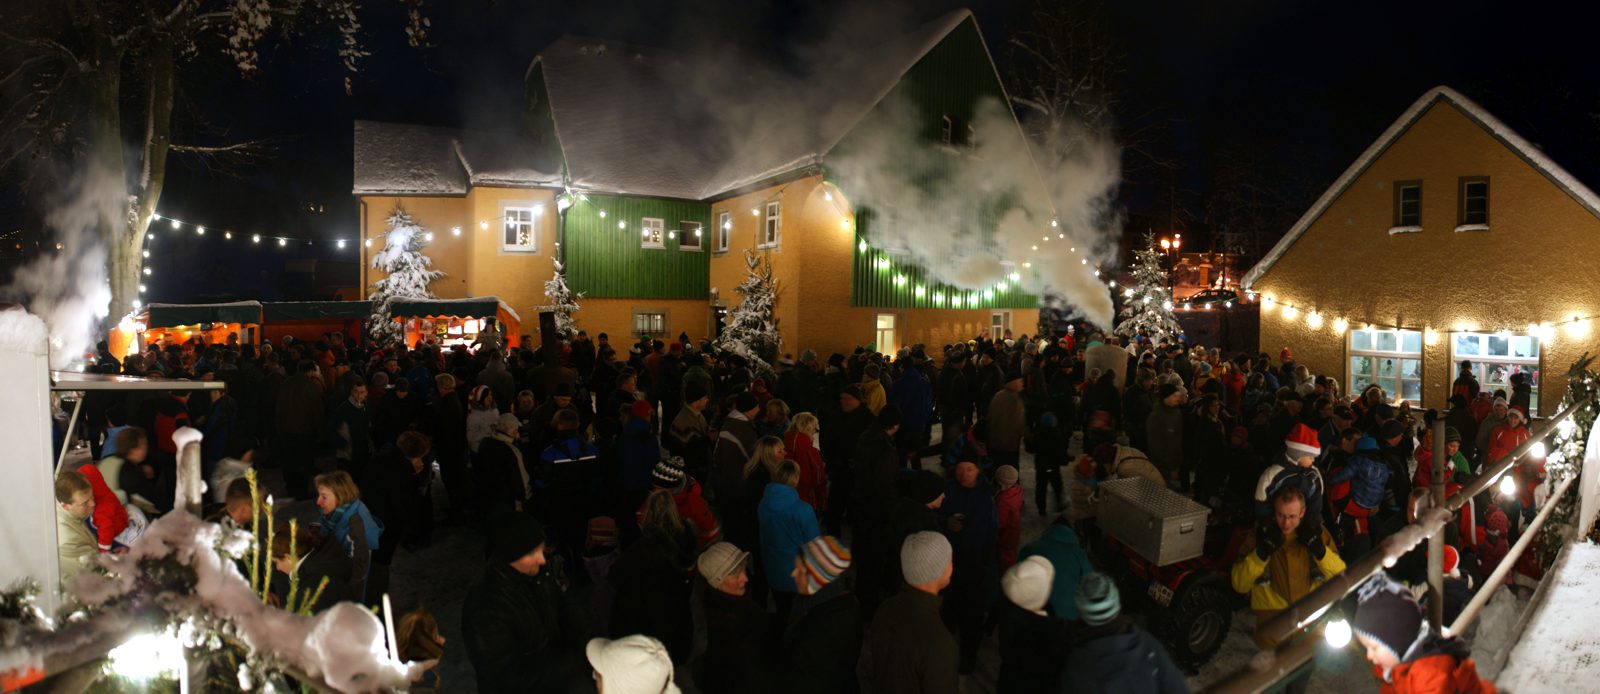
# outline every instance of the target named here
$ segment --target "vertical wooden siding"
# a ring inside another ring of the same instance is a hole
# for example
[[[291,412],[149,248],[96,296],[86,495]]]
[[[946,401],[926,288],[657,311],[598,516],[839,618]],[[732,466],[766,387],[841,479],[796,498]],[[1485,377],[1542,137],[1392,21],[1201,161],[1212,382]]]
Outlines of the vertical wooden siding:
[[[707,299],[709,292],[709,251],[680,250],[679,239],[664,239],[664,249],[641,248],[641,218],[662,218],[665,231],[676,231],[681,220],[700,223],[707,233],[702,239],[702,249],[710,245],[710,205],[702,203],[588,194],[567,210],[565,252],[569,283],[573,290],[595,298]],[[603,219],[598,215],[602,209],[607,214]],[[619,221],[626,227],[618,229]]]

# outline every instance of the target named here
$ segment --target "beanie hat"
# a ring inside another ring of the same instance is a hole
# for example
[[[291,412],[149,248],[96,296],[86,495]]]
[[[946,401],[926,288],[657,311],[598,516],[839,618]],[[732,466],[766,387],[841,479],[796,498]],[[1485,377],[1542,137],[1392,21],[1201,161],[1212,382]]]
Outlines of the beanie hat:
[[[1290,431],[1285,440],[1286,449],[1291,458],[1298,458],[1306,456],[1317,457],[1321,451],[1316,432],[1303,423],[1297,423]]]
[[[1333,409],[1333,416],[1338,419],[1351,420],[1356,419],[1354,412],[1349,406],[1343,405],[1339,405]]]
[[[488,397],[491,393],[490,389],[485,385],[477,385],[469,392],[469,400],[472,405],[481,405],[486,397]]]
[[[587,525],[585,543],[586,549],[609,546],[614,547],[618,545],[619,541],[618,527],[614,519],[608,516],[599,516],[589,520]]]
[[[752,393],[746,392],[741,392],[736,396],[735,403],[735,409],[740,412],[745,412],[757,408],[759,404],[758,400]]]
[[[1292,358],[1292,351],[1287,347],[1283,347],[1280,352],[1280,359],[1287,360]]]
[[[684,403],[690,403],[695,402],[709,395],[706,388],[698,383],[689,383],[684,388]]]
[[[817,360],[817,353],[812,349],[807,348],[802,351],[799,359],[800,363],[804,363],[808,364]]]
[[[1008,464],[1002,465],[996,469],[995,474],[996,482],[1003,488],[1008,488],[1017,484],[1019,476],[1018,469]]]
[[[574,384],[567,382],[561,382],[556,384],[553,393],[553,397],[574,397],[576,390]]]
[[[1403,434],[1405,428],[1403,424],[1396,420],[1390,420],[1383,425],[1380,431],[1381,438],[1385,441]]]
[[[1011,567],[1003,575],[1001,581],[1002,590],[1006,597],[1020,608],[1041,614],[1049,600],[1056,570],[1049,560],[1041,556],[1035,555],[1022,560]]]
[[[1423,629],[1422,611],[1410,592],[1381,573],[1360,588],[1360,599],[1352,626],[1355,633],[1379,645],[1393,654],[1396,660],[1402,660]]]
[[[710,585],[719,586],[723,581],[743,567],[750,555],[729,542],[717,542],[706,549],[697,559],[696,568]]]
[[[1491,507],[1485,518],[1485,526],[1486,530],[1490,535],[1495,536],[1504,537],[1508,531],[1509,527],[1508,517],[1502,510],[1497,507]]]
[[[493,424],[495,430],[508,435],[521,429],[521,422],[515,415],[508,412],[500,414]]]
[[[498,517],[490,523],[489,544],[492,562],[504,564],[511,563],[529,554],[546,541],[544,529],[537,520],[523,513],[513,513]]]
[[[1237,425],[1232,428],[1230,432],[1230,436],[1236,436],[1248,441],[1250,436],[1250,432],[1248,428],[1242,425]]]
[[[1090,428],[1107,429],[1111,429],[1111,414],[1105,410],[1096,410],[1090,417],[1089,422]]]
[[[900,425],[902,421],[902,415],[901,411],[896,405],[888,404],[881,408],[877,416],[877,423],[885,429]]]
[[[921,531],[909,535],[904,541],[900,550],[903,578],[908,585],[922,585],[938,580],[951,565],[952,557],[952,548],[950,543],[942,533],[930,531]]]
[[[1119,592],[1113,580],[1104,573],[1094,572],[1083,577],[1078,586],[1075,601],[1081,620],[1088,626],[1099,626],[1110,622],[1120,614],[1121,606]]]
[[[803,582],[809,594],[814,594],[839,577],[850,565],[852,557],[850,550],[837,537],[824,535],[802,545],[799,556],[803,571]]]
[[[939,474],[931,470],[922,469],[915,472],[907,483],[906,494],[909,499],[924,506],[932,502],[944,493],[944,480]]]
[[[644,420],[649,420],[653,414],[653,409],[649,401],[645,400],[635,400],[630,406],[630,413],[633,417]]]
[[[1458,443],[1462,440],[1460,432],[1454,427],[1446,427],[1445,438],[1446,442],[1449,443],[1453,442]]]
[[[1023,380],[1023,374],[1017,370],[1013,370],[1005,374],[1005,382],[1008,383]]]
[[[841,396],[847,396],[853,398],[858,401],[864,401],[865,399],[863,392],[859,386],[855,384],[849,384],[840,391]]]
[[[633,635],[614,640],[596,638],[589,641],[585,650],[588,661],[603,683],[604,690],[610,694],[678,694],[681,690],[673,682],[674,672],[671,658],[661,642],[648,636]]]
[[[1169,382],[1161,385],[1158,390],[1158,400],[1164,400],[1168,397],[1184,390],[1182,386]]]
[[[1040,426],[1047,428],[1054,428],[1059,424],[1055,414],[1052,412],[1045,412],[1040,415]]]
[[[674,456],[658,461],[652,471],[652,480],[655,485],[671,489],[675,488],[684,481],[685,475],[683,458]]]
[[[1444,547],[1442,559],[1442,571],[1445,576],[1455,578],[1461,577],[1458,571],[1459,565],[1459,552],[1453,547],[1447,544]]]
[[[1370,436],[1363,436],[1356,442],[1356,451],[1375,451],[1379,449],[1377,441]]]

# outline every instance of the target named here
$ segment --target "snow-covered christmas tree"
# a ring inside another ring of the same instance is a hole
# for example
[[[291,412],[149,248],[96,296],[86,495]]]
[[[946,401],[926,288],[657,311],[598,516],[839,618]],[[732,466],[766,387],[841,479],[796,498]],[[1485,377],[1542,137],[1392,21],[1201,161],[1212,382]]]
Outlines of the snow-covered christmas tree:
[[[1145,235],[1146,247],[1135,252],[1135,259],[1131,271],[1136,284],[1125,289],[1123,295],[1123,307],[1119,313],[1119,321],[1115,328],[1115,334],[1132,337],[1142,334],[1155,342],[1165,338],[1176,338],[1183,333],[1174,316],[1172,298],[1167,286],[1167,273],[1161,268],[1162,252],[1157,248],[1153,235]]]
[[[774,310],[776,293],[770,261],[763,263],[762,258],[746,250],[747,276],[736,289],[742,297],[741,303],[729,312],[726,326],[714,346],[719,350],[737,354],[746,360],[752,368],[760,372],[771,371],[769,360],[780,345]]]
[[[570,338],[576,334],[577,326],[571,315],[581,309],[577,300],[583,298],[582,292],[573,293],[567,283],[563,263],[557,259],[554,263],[554,276],[545,282],[544,294],[549,304],[535,307],[539,312],[549,311],[554,313],[557,332],[561,338]]]
[[[369,298],[373,301],[373,313],[368,329],[375,343],[386,347],[398,343],[404,337],[401,325],[392,320],[390,308],[396,299],[422,299],[437,298],[428,288],[431,283],[445,276],[444,272],[430,269],[433,261],[421,252],[428,243],[428,232],[403,209],[397,205],[387,220],[386,246],[372,257],[371,266],[386,273],[385,277],[374,284]]]

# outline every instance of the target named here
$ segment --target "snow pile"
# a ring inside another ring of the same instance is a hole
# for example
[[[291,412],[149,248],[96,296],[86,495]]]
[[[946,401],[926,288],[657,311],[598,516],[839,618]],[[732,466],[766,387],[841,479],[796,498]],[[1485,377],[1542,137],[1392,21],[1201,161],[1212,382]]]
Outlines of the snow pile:
[[[175,508],[199,510],[205,503],[204,494],[206,486],[202,473],[200,457],[200,447],[203,437],[202,432],[191,427],[182,427],[173,432],[172,439],[178,452],[177,469],[177,487],[175,497]],[[191,450],[187,450],[190,443],[195,447]]]
[[[1526,608],[1528,602],[1519,599],[1512,589],[1502,589],[1493,596],[1481,611],[1474,625],[1475,631],[1471,638],[1472,656],[1480,676],[1492,681],[1496,679],[1514,642],[1515,628]]]
[[[1600,591],[1600,546],[1582,543],[1570,545],[1564,550],[1534,597],[1532,608],[1520,633],[1511,634],[1512,639],[1524,634],[1509,653],[1506,665],[1496,682],[1504,692],[1566,692],[1589,691],[1594,682],[1600,681],[1600,641],[1594,636],[1594,625],[1600,624],[1600,602],[1594,598]]]
[[[38,356],[47,354],[48,330],[43,320],[20,308],[0,311],[0,352],[9,353],[20,353]]]

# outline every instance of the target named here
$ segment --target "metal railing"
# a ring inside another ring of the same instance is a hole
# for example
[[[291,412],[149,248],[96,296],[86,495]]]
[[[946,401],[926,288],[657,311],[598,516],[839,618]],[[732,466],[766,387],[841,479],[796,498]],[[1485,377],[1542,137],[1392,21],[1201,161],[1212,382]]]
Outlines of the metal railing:
[[[1435,598],[1430,601],[1429,623],[1438,632],[1442,626],[1442,567],[1443,529],[1465,503],[1507,474],[1519,460],[1557,430],[1557,424],[1574,415],[1590,401],[1586,399],[1573,403],[1548,419],[1529,438],[1498,461],[1484,467],[1475,478],[1445,499],[1442,467],[1450,463],[1443,453],[1445,443],[1442,418],[1434,422],[1433,493],[1435,505],[1418,512],[1415,521],[1381,541],[1372,551],[1301,598],[1257,626],[1256,638],[1280,645],[1258,653],[1249,664],[1203,690],[1212,694],[1257,692],[1282,680],[1314,657],[1319,638],[1289,639],[1302,631],[1312,627],[1332,606],[1381,570],[1392,565],[1424,540],[1430,540],[1428,583]],[[1496,590],[1495,579],[1503,582],[1559,500],[1570,488],[1575,474],[1560,485],[1488,581],[1449,628],[1449,633],[1461,633]]]

